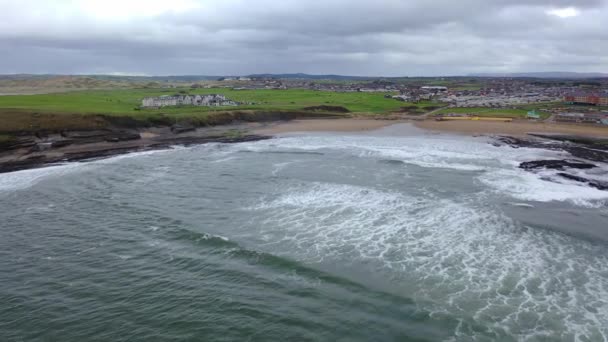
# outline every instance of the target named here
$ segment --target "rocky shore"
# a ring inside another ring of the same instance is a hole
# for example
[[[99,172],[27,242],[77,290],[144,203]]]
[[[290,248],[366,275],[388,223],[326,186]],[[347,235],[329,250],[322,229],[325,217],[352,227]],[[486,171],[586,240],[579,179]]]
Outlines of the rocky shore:
[[[140,151],[164,149],[177,145],[185,146],[215,142],[226,143],[233,143],[269,139],[269,136],[250,134],[240,126],[236,125],[219,128],[198,128],[191,126],[174,125],[170,127],[135,130],[109,129],[90,131],[66,131],[56,134],[41,134],[20,136],[13,140],[0,143],[0,173],[10,172],[40,167],[52,164],[87,160]]]
[[[270,139],[273,135],[287,132],[328,130],[333,131],[357,131],[381,128],[395,122],[385,121],[353,119],[340,120],[299,120],[283,122],[251,123],[200,128],[186,124],[144,129],[108,129],[81,131],[63,131],[59,133],[24,135],[9,141],[0,142],[0,173],[40,167],[51,164],[88,160],[132,152],[170,148],[172,146],[202,144],[214,142],[233,143]],[[492,143],[496,145],[505,145],[515,148],[536,148],[567,152],[569,156],[561,160],[532,160],[521,163],[520,168],[529,172],[539,173],[544,170],[554,171],[548,180],[556,182],[571,181],[585,184],[593,188],[608,191],[608,172],[605,167],[608,163],[608,138],[598,138],[578,135],[547,133],[528,133],[528,136],[496,136]],[[591,170],[593,174],[601,177],[588,177],[582,170]]]
[[[555,178],[547,178],[547,180],[558,182],[562,180],[567,180],[585,184],[593,188],[608,191],[608,181],[599,179],[581,176],[578,170],[588,170],[599,169],[601,164],[608,164],[608,138],[601,138],[582,136],[561,134],[539,133],[527,133],[531,138],[524,138],[505,136],[496,137],[495,145],[506,145],[516,148],[536,148],[568,152],[572,156],[566,159],[558,160],[537,160],[524,162],[520,164],[520,168],[530,172],[538,172],[544,170],[553,170],[558,171]],[[608,171],[604,170],[602,173],[606,174]]]

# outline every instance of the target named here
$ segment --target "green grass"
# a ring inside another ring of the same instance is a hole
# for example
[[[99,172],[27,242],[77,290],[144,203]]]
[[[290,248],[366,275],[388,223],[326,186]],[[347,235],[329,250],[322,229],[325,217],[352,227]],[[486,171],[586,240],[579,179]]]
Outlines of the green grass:
[[[313,113],[304,111],[305,107],[326,106],[341,106],[358,115],[373,115],[397,112],[403,107],[413,106],[420,114],[428,111],[428,107],[442,105],[431,101],[426,101],[415,104],[384,98],[385,93],[344,93],[294,89],[286,90],[234,90],[226,88],[204,89],[179,88],[181,89],[129,89],[95,90],[35,95],[22,95],[0,96],[0,133],[29,132],[42,130],[57,131],[65,129],[100,129],[109,125],[122,126],[132,125],[128,120],[146,123],[153,125],[164,125],[183,121],[187,121],[202,125],[213,125],[225,122],[230,116],[253,121],[260,119],[270,113]],[[150,96],[171,95],[179,93],[200,94],[218,93],[245,104],[241,106],[219,107],[197,107],[193,106],[173,107],[166,107],[158,109],[140,108],[142,98]],[[316,113],[322,115],[328,113]]]
[[[305,107],[323,105],[342,106],[355,113],[384,113],[397,110],[407,104],[391,99],[385,99],[383,93],[342,93],[307,90],[236,90],[217,88],[215,89],[134,89],[87,91],[53,94],[33,95],[0,96],[0,109],[15,109],[33,111],[59,113],[88,114],[133,115],[144,116],[148,114],[157,114],[161,112],[165,114],[178,116],[205,113],[212,111],[231,110],[300,110]],[[236,107],[167,107],[160,109],[149,109],[135,110],[141,103],[141,99],[148,96],[171,95],[185,90],[192,94],[219,93],[239,102],[248,103],[254,103]],[[428,106],[423,103],[422,107]]]
[[[525,118],[528,111],[524,109],[513,109],[491,108],[486,108],[480,107],[478,108],[447,108],[442,110],[437,113],[440,114],[446,114],[450,113],[467,114],[473,114],[478,116],[499,117]]]

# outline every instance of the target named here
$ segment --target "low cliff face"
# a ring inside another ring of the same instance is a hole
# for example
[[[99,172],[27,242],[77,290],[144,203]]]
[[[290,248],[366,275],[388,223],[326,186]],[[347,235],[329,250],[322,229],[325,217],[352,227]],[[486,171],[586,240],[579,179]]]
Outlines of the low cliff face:
[[[153,116],[124,116],[82,115],[73,120],[71,115],[55,115],[51,114],[37,115],[37,124],[8,126],[0,127],[0,173],[38,167],[51,163],[97,158],[140,150],[166,148],[173,145],[200,144],[210,142],[237,142],[264,139],[269,137],[251,135],[244,131],[233,132],[238,125],[227,126],[223,129],[214,128],[206,129],[200,127],[221,126],[249,122],[259,122],[282,121],[303,118],[338,117],[332,114],[289,111],[280,112],[244,111],[214,112],[198,116],[179,118],[159,115]]]
[[[58,133],[65,131],[81,131],[133,129],[138,129],[152,127],[169,127],[173,125],[185,123],[197,127],[212,126],[230,124],[236,122],[259,122],[285,120],[290,120],[300,118],[309,118],[336,117],[344,114],[307,111],[223,111],[202,113],[195,115],[182,116],[178,115],[166,115],[162,113],[144,113],[132,115],[123,115],[63,114],[46,113],[8,112],[0,112],[0,135],[15,136],[22,136]]]

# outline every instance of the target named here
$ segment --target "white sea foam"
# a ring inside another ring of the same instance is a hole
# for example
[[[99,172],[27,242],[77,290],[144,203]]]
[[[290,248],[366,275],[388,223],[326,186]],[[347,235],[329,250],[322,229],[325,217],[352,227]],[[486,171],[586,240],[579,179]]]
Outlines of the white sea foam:
[[[137,158],[159,154],[167,153],[175,150],[186,149],[186,147],[180,146],[172,146],[171,149],[165,149],[144,151],[127,153],[114,156],[107,158],[100,159],[88,162],[92,164],[110,164],[130,159]]]
[[[287,162],[277,163],[273,165],[273,169],[271,173],[274,176],[276,176],[287,167],[293,164],[298,162],[296,161],[289,161],[291,162]]]
[[[84,164],[78,163],[70,163],[66,164],[53,166],[43,168],[19,171],[8,173],[0,174],[0,193],[26,189],[31,187],[43,180],[48,178],[64,176],[80,170]]]
[[[55,165],[46,167],[0,174],[0,192],[4,192],[27,189],[46,179],[65,176],[76,172],[80,172],[104,165],[120,162],[124,160],[143,157],[161,153],[166,153],[172,150],[153,150],[149,151],[136,152],[124,154],[102,159],[84,162],[72,162],[59,165]],[[176,149],[183,149],[182,146]]]
[[[350,185],[323,183],[310,183],[283,190],[281,195],[250,208],[264,218],[254,224],[263,228],[259,234],[263,236],[268,248],[310,263],[341,263],[348,261],[361,265],[365,264],[379,272],[387,272],[426,309],[439,314],[446,312],[458,317],[465,317],[459,326],[459,334],[469,337],[471,324],[482,322],[497,332],[506,331],[522,339],[543,336],[549,339],[603,340],[608,336],[608,286],[605,280],[608,272],[608,259],[600,246],[550,232],[520,226],[495,209],[477,205],[473,199],[457,202],[425,195],[419,198],[397,193]]]
[[[475,171],[483,174],[473,175],[483,184],[500,193],[520,200],[546,202],[555,201],[567,201],[575,205],[590,207],[603,207],[608,199],[608,192],[592,188],[585,184],[564,179],[556,175],[558,171],[532,173],[518,168],[519,164],[526,161],[546,159],[561,159],[572,157],[565,152],[526,148],[515,149],[507,146],[493,146],[484,138],[456,137],[440,135],[436,136],[411,136],[407,137],[379,136],[341,136],[322,135],[318,136],[294,136],[239,145],[239,150],[258,152],[320,151],[321,150],[345,152],[357,157],[366,158],[398,160],[406,163],[428,168],[440,168],[467,171]],[[608,165],[599,164],[599,168],[585,171],[571,171],[577,175],[596,180],[608,181]]]
[[[509,202],[508,204],[516,207],[529,208],[535,208],[534,205],[529,204],[527,203],[523,203]]]
[[[520,200],[544,202],[557,201],[568,201],[576,205],[588,207],[600,207],[604,206],[604,200],[608,199],[608,192],[589,187],[588,185],[564,179],[556,179],[553,172],[546,172],[532,173],[517,169],[497,169],[492,172],[488,172],[478,177],[481,182],[489,186],[499,193],[509,195]],[[549,178],[550,176],[552,180],[545,180]]]

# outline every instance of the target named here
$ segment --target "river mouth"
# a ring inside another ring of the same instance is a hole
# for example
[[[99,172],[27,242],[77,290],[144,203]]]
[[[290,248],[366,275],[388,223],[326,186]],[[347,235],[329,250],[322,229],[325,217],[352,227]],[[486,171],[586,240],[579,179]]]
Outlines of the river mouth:
[[[86,340],[101,336],[113,339],[145,340],[153,336],[169,339],[239,340],[253,335],[260,340],[294,339],[303,340],[523,340],[603,340],[608,334],[607,280],[608,193],[572,182],[554,183],[518,167],[522,162],[563,157],[563,152],[492,145],[487,138],[434,135],[412,131],[400,135],[393,126],[386,130],[362,133],[308,133],[237,144],[214,144],[126,155],[108,159],[0,175],[0,202],[3,239],[0,243],[0,305],[1,337],[7,340]]]

